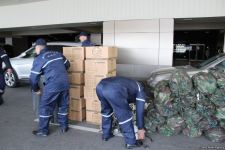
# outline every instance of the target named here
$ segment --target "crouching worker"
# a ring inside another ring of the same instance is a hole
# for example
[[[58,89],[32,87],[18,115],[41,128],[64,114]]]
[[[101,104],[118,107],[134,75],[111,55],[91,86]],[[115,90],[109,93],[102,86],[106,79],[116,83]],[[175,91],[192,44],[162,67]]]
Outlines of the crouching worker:
[[[4,62],[7,70],[6,72],[8,76],[12,73],[13,69],[12,71],[12,68],[9,58],[5,52],[1,47],[0,49],[0,105],[2,105],[4,101],[2,97],[3,93],[4,95],[5,87],[5,83],[4,74],[4,70],[2,68],[2,62]]]
[[[138,132],[138,140],[144,140],[145,136],[144,123],[144,111],[145,101],[146,95],[143,88],[139,82],[123,77],[111,77],[102,80],[96,87],[96,92],[98,97],[101,102],[102,124],[103,135],[102,137],[104,141],[106,141],[113,137],[112,130],[112,116],[114,112],[116,118],[118,119],[121,130],[124,137],[125,138],[126,148],[130,149],[140,146],[136,140],[133,123],[132,118],[132,111],[130,107],[129,108],[129,103],[135,103],[136,105],[137,120]]]
[[[38,94],[42,93],[41,98],[39,105],[39,128],[33,132],[34,135],[39,136],[47,136],[49,133],[49,122],[55,108],[58,104],[58,122],[60,126],[62,133],[67,132],[68,128],[68,114],[69,92],[69,82],[67,70],[70,66],[69,62],[61,53],[53,51],[48,50],[46,46],[46,41],[42,39],[38,39],[35,44],[35,51],[37,55],[33,62],[33,66],[31,72],[30,79],[32,90]],[[45,83],[42,91],[38,85],[39,80],[41,75],[43,75],[45,79]]]

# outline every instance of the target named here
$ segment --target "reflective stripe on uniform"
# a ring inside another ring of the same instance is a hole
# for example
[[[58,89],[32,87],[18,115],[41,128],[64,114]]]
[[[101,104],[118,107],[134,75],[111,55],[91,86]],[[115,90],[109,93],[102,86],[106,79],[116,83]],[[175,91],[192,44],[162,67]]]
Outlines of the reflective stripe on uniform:
[[[39,74],[38,75],[42,73],[42,72],[31,71],[31,73],[35,74]]]
[[[110,115],[103,115],[102,113],[102,116],[108,118],[112,116],[113,115],[113,111]]]
[[[141,91],[140,86],[138,82],[136,82],[138,86],[139,92]]]
[[[130,118],[122,122],[119,122],[120,125],[124,124],[132,120],[133,117]]]
[[[39,115],[40,118],[47,118],[51,117],[51,115],[47,116],[43,115]]]
[[[67,115],[69,113],[58,113],[58,115]]]
[[[50,63],[57,60],[62,60],[64,58],[60,57],[59,58],[53,59],[47,62],[42,68],[44,68]]]
[[[2,58],[7,56],[7,54],[4,54],[0,57]]]
[[[145,100],[140,98],[136,98],[136,100],[145,102]]]
[[[68,60],[66,60],[65,59],[64,64],[66,64]]]

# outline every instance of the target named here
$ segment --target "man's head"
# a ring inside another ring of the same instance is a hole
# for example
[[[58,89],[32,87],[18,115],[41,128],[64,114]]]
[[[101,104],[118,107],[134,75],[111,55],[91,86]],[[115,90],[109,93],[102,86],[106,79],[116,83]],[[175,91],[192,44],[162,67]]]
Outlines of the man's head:
[[[35,52],[37,55],[40,54],[41,50],[45,48],[46,48],[47,43],[46,42],[44,39],[40,38],[36,40],[35,45]]]
[[[88,38],[88,34],[86,32],[82,32],[79,34],[79,38],[80,42],[83,42],[87,40]]]

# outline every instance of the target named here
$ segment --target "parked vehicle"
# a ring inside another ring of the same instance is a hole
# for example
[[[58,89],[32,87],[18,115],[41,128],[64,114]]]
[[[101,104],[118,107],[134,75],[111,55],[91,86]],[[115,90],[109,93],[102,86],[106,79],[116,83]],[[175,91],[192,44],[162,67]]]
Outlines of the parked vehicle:
[[[220,67],[225,68],[225,54],[219,54],[209,59],[202,62],[195,66],[184,66],[172,67],[159,69],[151,73],[151,74],[147,81],[149,86],[150,86],[150,90],[151,88],[152,92],[156,84],[160,81],[164,80],[168,80],[169,79],[172,72],[176,69],[185,69],[190,77],[191,77],[195,74],[199,72],[207,72],[209,68]]]
[[[33,45],[32,47],[27,50],[19,55],[19,56],[10,59],[13,69],[13,73],[9,74],[10,73],[5,72],[4,76],[6,85],[9,87],[13,88],[17,86],[21,80],[29,80],[30,73],[35,55],[35,49]],[[48,42],[47,45],[48,49],[61,52],[63,47],[68,47],[75,46],[73,47],[81,46],[81,44],[80,43],[68,42]]]

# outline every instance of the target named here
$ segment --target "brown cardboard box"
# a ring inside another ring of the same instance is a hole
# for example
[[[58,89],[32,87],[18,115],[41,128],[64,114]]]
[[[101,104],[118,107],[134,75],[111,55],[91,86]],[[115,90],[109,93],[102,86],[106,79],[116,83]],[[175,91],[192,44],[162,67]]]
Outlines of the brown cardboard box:
[[[70,65],[69,72],[84,72],[85,71],[84,68],[84,60],[75,60],[71,62],[70,61]]]
[[[118,51],[116,47],[112,47],[100,46],[97,46],[93,47],[86,47],[86,58],[89,59],[101,59],[116,58],[118,54],[117,54],[118,52],[116,51]]]
[[[116,71],[114,71],[105,75],[95,75],[87,73],[85,73],[85,86],[88,87],[92,87],[90,88],[95,87],[96,87],[99,82],[103,79],[109,77],[117,76],[116,75]]]
[[[98,75],[103,75],[108,74],[108,73],[113,71],[116,70],[116,59],[108,59],[106,60],[85,60],[85,72],[89,74]]]
[[[76,111],[70,110],[69,113],[69,119],[73,121],[81,121],[85,120],[86,116],[86,111],[87,110],[83,109],[80,111]]]
[[[84,95],[85,99],[89,99],[98,100],[98,98],[96,92],[96,88],[92,88],[85,86],[84,89]]]
[[[69,74],[70,84],[76,84],[80,85],[84,84],[84,73],[75,72],[77,73],[74,72]]]
[[[71,62],[75,61],[76,60],[84,60],[85,58],[85,48],[83,47],[63,47],[63,53],[66,58]]]
[[[102,119],[100,112],[88,111],[86,111],[86,121],[92,124],[99,125],[101,125]]]
[[[80,111],[87,106],[85,104],[85,99],[82,98],[78,99],[74,99],[70,98],[69,105],[69,109],[75,111]]]
[[[86,99],[86,110],[91,111],[96,111],[100,112],[101,110],[101,104],[99,100]]]
[[[70,97],[74,99],[78,99],[84,96],[84,87],[80,85],[72,85],[70,89]]]

